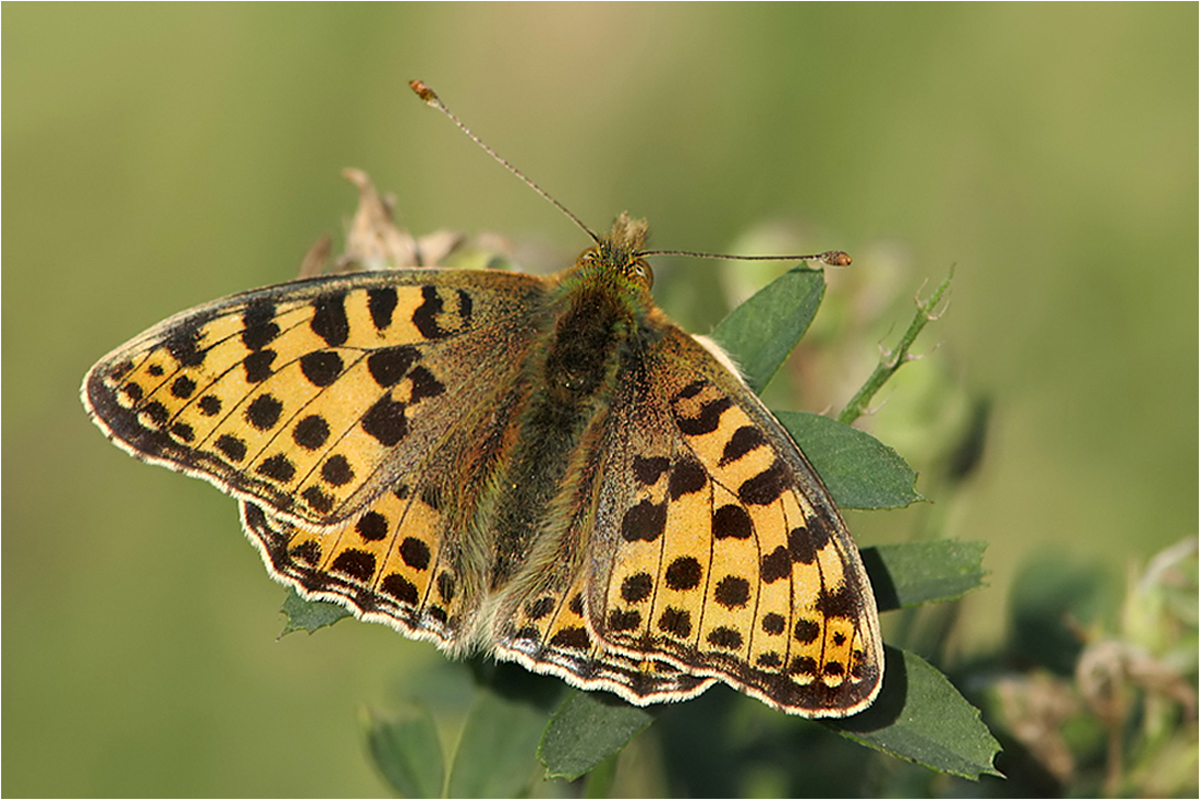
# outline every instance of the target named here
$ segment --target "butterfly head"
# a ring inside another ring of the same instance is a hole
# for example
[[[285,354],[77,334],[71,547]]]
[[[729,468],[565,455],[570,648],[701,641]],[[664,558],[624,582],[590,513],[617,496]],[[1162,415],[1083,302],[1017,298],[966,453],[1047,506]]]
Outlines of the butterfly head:
[[[597,237],[597,243],[581,255],[579,265],[585,272],[628,281],[647,292],[653,284],[653,272],[648,262],[642,257],[647,237],[647,224],[645,220],[632,218],[623,212],[614,222],[612,229],[607,235]]]

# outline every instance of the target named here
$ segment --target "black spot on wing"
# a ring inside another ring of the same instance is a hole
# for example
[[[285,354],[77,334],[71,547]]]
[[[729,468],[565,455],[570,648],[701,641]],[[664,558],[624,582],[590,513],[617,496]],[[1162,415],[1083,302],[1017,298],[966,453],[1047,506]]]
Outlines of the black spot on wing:
[[[263,349],[252,353],[243,360],[242,364],[247,382],[252,383],[258,383],[267,379],[272,373],[271,367],[277,354],[273,349]]]
[[[429,370],[422,366],[418,366],[410,372],[411,390],[410,402],[416,403],[423,399],[440,395],[444,390],[443,384],[437,380]]]
[[[788,667],[788,672],[794,674],[800,674],[815,675],[817,670],[817,665],[814,658],[807,656],[794,657]]]
[[[373,554],[353,548],[342,553],[334,560],[331,569],[357,581],[369,581],[374,573],[374,565],[376,561]]]
[[[670,478],[668,491],[672,499],[677,499],[687,494],[698,492],[707,485],[707,475],[704,469],[695,459],[685,458],[680,460],[672,470]]]
[[[375,351],[367,359],[368,369],[372,377],[378,385],[384,388],[390,388],[400,381],[419,357],[418,350],[405,344]]]
[[[623,632],[637,629],[641,624],[641,615],[639,611],[635,610],[624,611],[619,609],[613,609],[610,613],[608,623],[610,629],[616,632]]]
[[[769,443],[766,437],[758,428],[751,426],[743,426],[737,430],[727,443],[718,466],[724,466],[737,460],[753,450]]]
[[[328,346],[333,347],[340,346],[346,342],[349,336],[349,323],[345,309],[345,293],[338,293],[318,297],[314,302],[314,315],[310,323],[311,330],[325,341]]]
[[[314,450],[320,447],[328,440],[330,433],[329,425],[324,418],[318,415],[310,415],[299,421],[293,431],[293,440],[300,446],[308,450]]]
[[[696,436],[714,432],[719,427],[721,415],[733,404],[728,397],[721,397],[704,403],[701,407],[699,414],[694,417],[689,417],[675,412],[674,417],[679,430],[687,436]]]
[[[276,338],[280,334],[280,329],[274,321],[276,306],[272,301],[263,299],[253,302],[244,309],[242,316],[244,329],[241,335],[243,343],[248,349],[256,351],[264,347]]]
[[[653,579],[647,572],[639,572],[624,579],[621,588],[621,597],[628,603],[634,604],[642,602],[650,596],[653,588]]]
[[[400,555],[406,564],[416,570],[421,571],[427,569],[431,558],[429,547],[422,541],[413,537],[406,537],[399,549]]]
[[[283,454],[276,454],[261,462],[256,469],[259,474],[281,483],[288,483],[295,475],[296,469],[294,464]]]
[[[380,541],[387,537],[389,529],[388,520],[384,515],[376,511],[369,511],[357,521],[355,528],[362,539],[369,542]]]
[[[807,516],[805,522],[806,526],[814,548],[822,549],[829,544],[831,534],[829,527],[826,523],[816,516]]]
[[[782,658],[778,652],[770,651],[759,655],[756,660],[756,665],[763,668],[770,669],[778,669],[783,663]]]
[[[332,496],[328,495],[319,488],[315,486],[310,486],[303,491],[301,495],[309,507],[321,513],[327,513],[332,509],[334,500]]]
[[[633,469],[636,479],[645,486],[653,485],[670,466],[669,459],[661,456],[649,458],[638,456],[633,459]]]
[[[652,542],[659,538],[665,530],[666,518],[666,504],[655,504],[645,499],[636,505],[628,509],[624,515],[621,528],[623,538],[628,542],[643,541]]]
[[[335,454],[325,461],[321,469],[321,475],[323,480],[333,486],[342,486],[353,480],[354,473],[347,459],[342,454]]]
[[[214,416],[220,412],[222,405],[220,399],[213,395],[204,395],[197,404],[201,413],[205,416]]]
[[[665,573],[666,584],[671,589],[679,591],[685,591],[694,589],[699,585],[702,574],[702,568],[698,560],[690,556],[682,556],[675,559],[668,567]]]
[[[398,573],[393,573],[384,578],[379,587],[382,591],[409,605],[415,605],[418,600],[418,591],[415,585]]]
[[[585,629],[580,627],[566,627],[557,632],[550,642],[551,646],[571,649],[586,650],[590,644],[590,639]]]
[[[422,335],[427,339],[435,339],[442,338],[450,333],[441,327],[436,319],[443,312],[443,302],[435,286],[424,286],[422,290],[423,303],[413,312],[412,321]]]
[[[731,538],[741,540],[749,539],[752,533],[752,521],[748,513],[740,505],[728,504],[718,509],[713,515],[712,521],[713,535],[718,540]]]
[[[171,394],[176,398],[185,399],[191,396],[196,388],[196,382],[187,376],[181,375],[172,382],[170,389]]]
[[[242,440],[229,434],[223,434],[217,438],[214,444],[215,448],[222,453],[233,462],[239,462],[243,460],[247,453],[247,444]]]
[[[183,442],[188,443],[192,442],[195,437],[194,429],[186,423],[176,422],[170,426],[170,434],[175,438]]]
[[[311,566],[315,566],[319,563],[321,556],[321,548],[318,542],[312,540],[308,540],[290,549],[289,554],[295,559]]]
[[[738,489],[738,496],[745,503],[755,505],[768,505],[776,501],[788,487],[790,480],[790,473],[785,465],[777,459],[767,469],[744,482]]]
[[[313,385],[317,387],[326,387],[335,382],[343,370],[344,364],[342,359],[336,352],[328,351],[318,351],[302,356],[300,360],[301,371],[305,378]]]
[[[762,557],[760,565],[760,574],[764,582],[772,583],[789,575],[791,571],[792,559],[787,549],[780,545],[768,554]]]
[[[743,578],[731,575],[723,578],[714,589],[714,598],[721,605],[729,609],[737,608],[745,606],[749,599],[750,594],[748,581]]]
[[[817,550],[807,529],[800,527],[791,530],[788,535],[788,551],[792,560],[798,563],[811,564],[815,561]]]
[[[395,401],[388,396],[384,396],[371,407],[363,416],[360,424],[364,431],[386,447],[393,447],[407,435],[407,420],[405,414],[406,407],[404,403]]]
[[[697,380],[686,386],[676,394],[674,400],[685,400],[693,397],[703,390],[707,383],[702,380]]]
[[[166,407],[160,402],[156,401],[152,401],[145,406],[139,413],[144,416],[156,427],[161,427],[169,419],[170,414]]]
[[[857,599],[848,586],[843,584],[840,588],[833,592],[822,590],[815,607],[829,617],[851,618],[855,616],[858,605]]]
[[[390,326],[394,310],[398,301],[396,289],[389,286],[368,290],[368,307],[375,328],[381,331]]]
[[[460,288],[456,290],[459,303],[459,314],[464,328],[470,325],[473,313],[473,302],[471,297],[468,292]]]
[[[199,349],[200,332],[197,321],[179,327],[165,340],[164,345],[176,361],[184,367],[194,367],[202,364],[206,356],[206,351]]]
[[[440,572],[437,578],[437,586],[438,592],[444,601],[448,603],[452,601],[456,592],[456,583],[453,575],[447,572]]]
[[[692,629],[690,613],[686,610],[667,607],[660,616],[657,625],[659,630],[679,638],[686,638],[690,636]]]
[[[793,633],[795,640],[803,644],[810,644],[816,639],[820,632],[820,627],[816,622],[805,619],[799,619],[796,624]]]
[[[260,431],[268,431],[276,425],[280,417],[283,406],[281,402],[270,394],[265,393],[256,397],[246,408],[244,414],[245,420]]]
[[[528,617],[534,620],[538,620],[548,615],[554,609],[554,598],[550,596],[543,596],[527,604],[525,609]]]
[[[733,650],[739,649],[742,645],[743,641],[742,635],[737,631],[729,627],[721,626],[713,629],[706,638],[709,643],[719,648]]]

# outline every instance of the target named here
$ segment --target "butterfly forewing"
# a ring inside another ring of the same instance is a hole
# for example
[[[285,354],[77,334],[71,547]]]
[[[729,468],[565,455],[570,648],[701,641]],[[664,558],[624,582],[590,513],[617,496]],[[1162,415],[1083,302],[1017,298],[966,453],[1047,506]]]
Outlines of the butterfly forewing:
[[[715,676],[792,714],[841,716],[861,710],[876,696],[882,674],[882,652],[873,597],[856,549],[824,487],[793,442],[759,401],[692,338],[672,326],[623,382],[626,398],[615,406],[614,434],[623,446],[614,447],[603,486],[600,518],[615,520],[616,528],[597,538],[610,555],[611,571],[591,592],[594,625],[605,644],[631,655],[653,653],[692,673]]]
[[[174,317],[104,358],[85,379],[84,398],[95,420],[117,442],[136,456],[202,477],[240,498],[257,502],[299,525],[328,526],[348,519],[418,465],[456,417],[498,393],[497,381],[514,383],[533,332],[529,323],[544,291],[539,279],[519,274],[416,270],[295,282],[235,296]],[[494,347],[517,354],[507,367],[489,360]]]

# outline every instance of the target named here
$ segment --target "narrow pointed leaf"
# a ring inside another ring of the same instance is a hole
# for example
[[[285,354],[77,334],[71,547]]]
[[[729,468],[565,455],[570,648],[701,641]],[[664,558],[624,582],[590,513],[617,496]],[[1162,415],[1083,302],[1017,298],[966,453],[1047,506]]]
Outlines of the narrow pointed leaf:
[[[571,694],[546,727],[538,752],[539,759],[546,768],[546,777],[573,780],[587,773],[607,758],[621,750],[630,740],[653,722],[654,717],[648,710],[634,706],[606,692],[586,692],[576,691]]]
[[[938,771],[976,780],[983,774],[1000,775],[992,764],[1001,747],[980,719],[980,712],[966,701],[943,674],[918,656],[890,646],[885,648],[885,668],[883,688],[875,703],[863,713],[842,720],[826,721],[826,725],[855,741]]]
[[[824,273],[800,265],[781,276],[730,312],[712,332],[711,337],[728,352],[739,366],[748,385],[757,393],[763,389],[806,331],[817,311],[825,289]]]
[[[822,415],[796,411],[774,411],[775,415],[799,446],[822,479],[837,505],[842,508],[872,509],[899,508],[924,499],[915,489],[916,474],[894,450],[866,433]]]
[[[434,798],[441,797],[445,770],[444,757],[435,724],[426,709],[413,702],[389,718],[371,714],[366,718],[368,749],[375,764],[381,774],[399,796],[414,798]]]
[[[942,540],[876,546],[862,549],[861,556],[874,590],[879,611],[895,610],[925,603],[953,600],[982,585],[985,572],[981,566],[986,543]]]

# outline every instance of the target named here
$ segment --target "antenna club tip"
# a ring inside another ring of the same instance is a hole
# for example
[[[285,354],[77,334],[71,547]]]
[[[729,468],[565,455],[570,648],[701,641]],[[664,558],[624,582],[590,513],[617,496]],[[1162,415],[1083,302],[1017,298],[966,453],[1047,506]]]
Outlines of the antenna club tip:
[[[409,80],[409,87],[427,104],[437,106],[439,99],[436,93],[422,81],[418,79]]]
[[[852,259],[845,251],[827,251],[820,256],[819,260],[828,265],[832,266],[845,267],[851,265]]]

